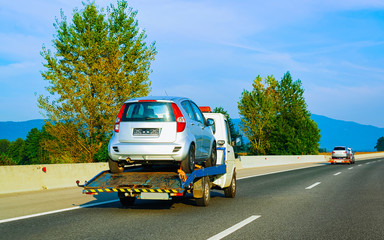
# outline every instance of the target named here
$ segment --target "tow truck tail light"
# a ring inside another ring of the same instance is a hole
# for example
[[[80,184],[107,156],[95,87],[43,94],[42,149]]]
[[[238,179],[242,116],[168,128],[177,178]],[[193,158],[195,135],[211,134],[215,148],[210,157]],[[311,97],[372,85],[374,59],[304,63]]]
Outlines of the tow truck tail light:
[[[186,121],[179,108],[175,103],[172,103],[172,106],[176,121],[177,125],[177,132],[183,132],[186,126]]]
[[[124,103],[120,110],[116,119],[114,127],[114,131],[117,133],[119,133],[120,124],[123,113],[125,108],[125,104]]]

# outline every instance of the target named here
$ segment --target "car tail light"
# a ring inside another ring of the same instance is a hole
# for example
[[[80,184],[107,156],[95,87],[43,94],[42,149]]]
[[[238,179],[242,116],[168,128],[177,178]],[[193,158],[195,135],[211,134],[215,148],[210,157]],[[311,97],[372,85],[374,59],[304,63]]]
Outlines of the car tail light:
[[[183,132],[186,126],[186,121],[179,108],[175,103],[172,103],[172,106],[176,121],[177,125],[177,132]]]
[[[332,153],[335,153],[335,151],[332,151]]]
[[[125,108],[125,104],[124,103],[120,110],[116,119],[114,127],[114,131],[117,133],[119,133],[120,124],[123,113]]]

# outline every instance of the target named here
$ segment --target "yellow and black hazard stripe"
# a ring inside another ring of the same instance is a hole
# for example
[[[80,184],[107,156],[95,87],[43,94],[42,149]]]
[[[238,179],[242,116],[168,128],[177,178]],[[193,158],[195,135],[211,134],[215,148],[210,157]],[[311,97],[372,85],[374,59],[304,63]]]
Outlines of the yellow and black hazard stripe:
[[[105,192],[109,193],[114,192],[122,192],[139,193],[143,192],[150,193],[176,193],[180,192],[176,189],[157,189],[139,188],[95,188],[93,189],[85,189],[84,188],[83,193],[96,193]]]

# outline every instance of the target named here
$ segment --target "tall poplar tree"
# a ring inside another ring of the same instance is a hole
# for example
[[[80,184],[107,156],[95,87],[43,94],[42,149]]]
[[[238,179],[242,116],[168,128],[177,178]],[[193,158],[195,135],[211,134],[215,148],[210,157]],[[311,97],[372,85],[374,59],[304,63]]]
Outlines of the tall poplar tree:
[[[38,105],[49,120],[45,122],[46,130],[52,138],[47,141],[44,145],[50,153],[50,158],[55,158],[57,162],[92,162],[96,153],[105,148],[117,113],[123,102],[130,98],[149,95],[151,83],[149,79],[151,61],[155,58],[156,53],[155,43],[147,44],[145,31],[140,29],[136,18],[137,12],[128,7],[127,1],[118,1],[117,6],[111,5],[106,10],[100,9],[93,3],[83,4],[83,10],[74,9],[72,21],[69,22],[61,10],[61,19],[56,19],[54,26],[57,32],[53,40],[53,51],[43,46],[41,54],[45,61],[42,76],[50,84],[47,88],[50,95],[46,96],[40,95],[38,99]]]

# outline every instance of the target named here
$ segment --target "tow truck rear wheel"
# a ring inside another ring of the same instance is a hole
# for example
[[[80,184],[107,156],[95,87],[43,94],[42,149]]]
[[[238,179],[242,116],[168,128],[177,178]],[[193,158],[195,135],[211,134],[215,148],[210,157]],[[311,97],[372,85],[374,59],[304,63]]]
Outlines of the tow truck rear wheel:
[[[118,196],[123,207],[133,206],[136,199],[136,197],[126,196],[125,195],[125,194],[120,192],[119,191]]]
[[[206,160],[205,165],[207,167],[209,167],[216,166],[217,156],[216,143],[214,142],[212,146],[212,149],[210,158]]]
[[[196,204],[199,206],[207,206],[209,205],[210,197],[210,183],[209,176],[208,178],[207,176],[203,178],[203,197],[201,198],[197,198],[196,200]]]
[[[192,173],[194,169],[195,165],[195,149],[194,145],[191,145],[189,150],[188,154],[185,159],[181,161],[181,169],[186,173]]]
[[[234,171],[231,182],[230,186],[226,188],[224,188],[224,193],[225,197],[230,198],[234,198],[236,194],[236,171]]]
[[[111,173],[122,173],[124,169],[124,165],[121,165],[119,162],[115,161],[111,160],[113,159],[109,159],[109,168]]]

